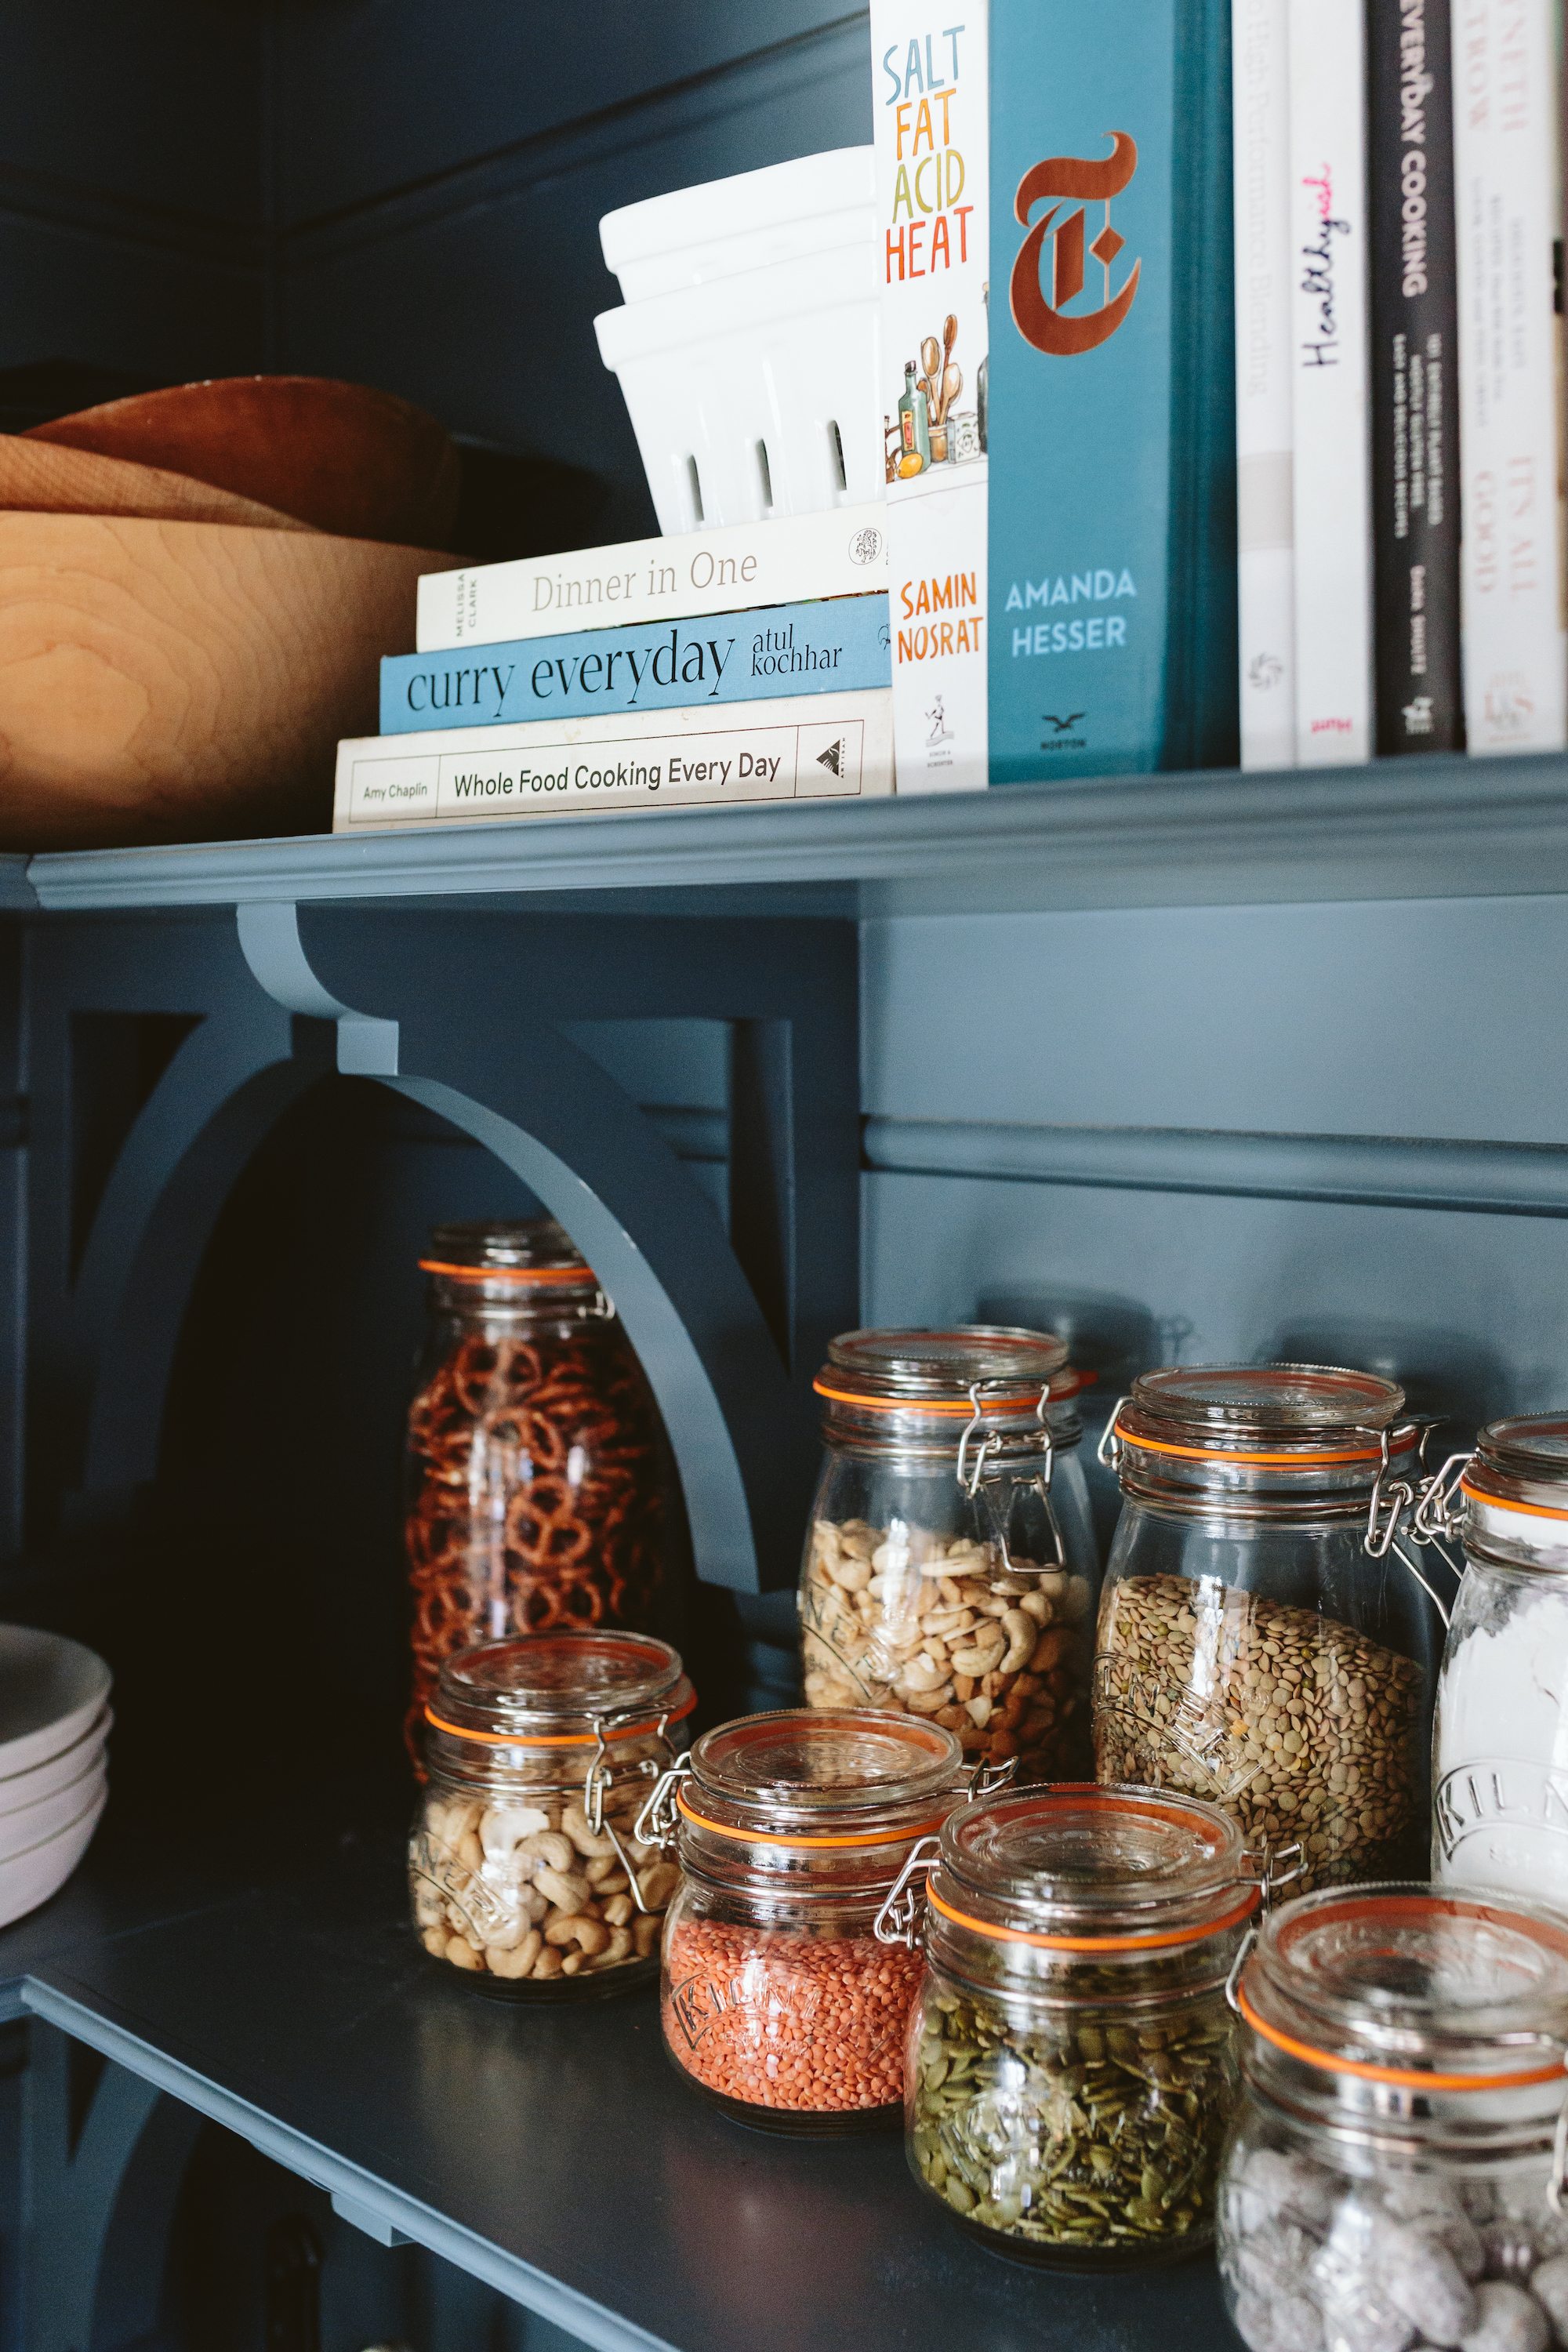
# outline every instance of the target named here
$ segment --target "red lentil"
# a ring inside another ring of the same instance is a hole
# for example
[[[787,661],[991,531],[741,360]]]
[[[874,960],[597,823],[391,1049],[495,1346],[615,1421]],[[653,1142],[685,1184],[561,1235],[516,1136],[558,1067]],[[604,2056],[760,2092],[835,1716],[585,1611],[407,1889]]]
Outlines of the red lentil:
[[[836,1938],[681,1917],[671,1931],[662,2005],[665,2042],[677,2061],[708,2089],[731,2099],[761,2107],[844,2112],[891,2106],[902,2102],[905,2028],[923,1966],[920,1955],[863,1937]]]

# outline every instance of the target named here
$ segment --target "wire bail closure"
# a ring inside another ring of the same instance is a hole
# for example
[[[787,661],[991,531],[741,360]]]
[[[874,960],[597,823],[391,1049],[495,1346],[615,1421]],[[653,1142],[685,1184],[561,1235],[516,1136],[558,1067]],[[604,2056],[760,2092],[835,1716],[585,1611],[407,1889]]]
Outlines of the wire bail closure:
[[[912,1951],[916,1948],[919,1914],[913,1879],[917,1870],[928,1874],[940,1857],[940,1838],[927,1834],[911,1848],[897,1877],[879,1910],[872,1928],[876,1939],[887,1945],[900,1946]]]
[[[667,1851],[674,1839],[678,1823],[677,1793],[693,1769],[689,1755],[674,1759],[660,1775],[632,1825],[635,1841]]]
[[[1123,1394],[1117,1402],[1107,1422],[1096,1449],[1097,1460],[1106,1468],[1114,1474],[1119,1473],[1124,1444],[1119,1430],[1119,1420],[1121,1410],[1130,1401],[1130,1394]]]
[[[649,1910],[639,1887],[636,1864],[625,1851],[614,1823],[604,1813],[604,1798],[616,1773],[609,1759],[605,1731],[634,1718],[640,1709],[626,1709],[620,1714],[595,1718],[595,1752],[584,1777],[584,1812],[592,1836],[607,1836],[628,1882],[628,1890],[637,1911],[647,1916]],[[665,1778],[654,1758],[643,1758],[624,1769],[633,1777],[658,1776],[658,1786]],[[659,1718],[652,1736],[668,1749],[668,1730],[669,1717],[668,1709]],[[642,1838],[641,1824],[646,1804],[634,1825],[634,1839],[639,1843],[653,1843]]]
[[[1360,1433],[1379,1439],[1382,1457],[1371,1496],[1363,1548],[1368,1558],[1381,1560],[1391,1552],[1432,1601],[1447,1631],[1451,1623],[1451,1607],[1441,1601],[1399,1538],[1403,1520],[1405,1533],[1418,1549],[1434,1548],[1457,1583],[1464,1573],[1448,1556],[1437,1536],[1424,1523],[1421,1514],[1431,1487],[1446,1477],[1450,1463],[1433,1478],[1415,1484],[1402,1477],[1384,1484],[1390,1464],[1390,1433],[1385,1428]],[[1422,1426],[1417,1456],[1419,1469],[1434,1423],[1428,1422]]]

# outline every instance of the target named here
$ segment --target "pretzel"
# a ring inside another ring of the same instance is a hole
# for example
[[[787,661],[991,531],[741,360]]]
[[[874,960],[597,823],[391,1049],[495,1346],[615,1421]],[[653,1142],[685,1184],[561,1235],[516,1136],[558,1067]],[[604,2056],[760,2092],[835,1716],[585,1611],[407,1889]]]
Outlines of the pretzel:
[[[647,1629],[662,1571],[662,1430],[644,1373],[618,1325],[596,1318],[590,1324],[557,1321],[521,1338],[468,1331],[426,1380],[409,1411],[405,1533],[413,1600],[413,1687],[405,1736],[418,1769],[417,1727],[444,1660],[478,1643],[512,1633],[621,1626]]]

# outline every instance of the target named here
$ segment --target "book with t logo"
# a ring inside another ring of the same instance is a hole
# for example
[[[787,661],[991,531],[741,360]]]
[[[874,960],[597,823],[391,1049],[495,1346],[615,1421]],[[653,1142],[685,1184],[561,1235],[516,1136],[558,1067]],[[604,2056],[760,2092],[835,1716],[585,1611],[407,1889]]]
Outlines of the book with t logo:
[[[990,768],[993,783],[1236,762],[1237,753],[1236,467],[1228,0],[991,1],[991,281],[994,329],[989,363]]]
[[[900,793],[984,788],[987,779],[986,638],[987,315],[987,69],[985,0],[965,10],[962,23],[911,0],[873,0],[870,10],[886,469],[893,702]]]

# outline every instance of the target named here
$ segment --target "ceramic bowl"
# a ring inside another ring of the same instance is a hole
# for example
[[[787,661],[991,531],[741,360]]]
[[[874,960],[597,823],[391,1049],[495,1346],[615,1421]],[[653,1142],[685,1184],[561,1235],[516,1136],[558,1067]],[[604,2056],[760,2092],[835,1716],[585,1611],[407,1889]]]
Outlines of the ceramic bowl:
[[[89,1759],[73,1780],[0,1815],[0,1864],[69,1830],[84,1812],[95,1805],[107,1790],[107,1758],[101,1749]]]
[[[0,1625],[0,1780],[22,1773],[73,1747],[104,1708],[111,1684],[110,1669],[92,1651],[59,1633],[16,1625]]]
[[[58,1832],[0,1862],[0,1927],[9,1924],[42,1905],[67,1882],[86,1852],[107,1801],[107,1790],[100,1790],[79,1816]]]

